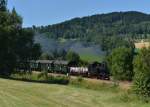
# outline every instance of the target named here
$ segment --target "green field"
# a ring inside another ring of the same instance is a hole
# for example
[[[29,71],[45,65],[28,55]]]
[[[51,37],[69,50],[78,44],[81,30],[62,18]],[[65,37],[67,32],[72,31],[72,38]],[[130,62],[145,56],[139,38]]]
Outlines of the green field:
[[[103,91],[96,91],[82,88],[78,88],[73,86],[53,85],[47,84],[33,83],[17,81],[4,79],[0,79],[0,107],[150,107],[150,104],[145,104],[139,101],[130,99],[131,100],[126,100],[127,95],[122,97],[122,92],[113,92],[105,90]]]
[[[86,54],[80,54],[81,59],[85,61],[91,62],[98,61],[98,62],[103,60],[103,57],[101,56],[89,54],[88,53]]]

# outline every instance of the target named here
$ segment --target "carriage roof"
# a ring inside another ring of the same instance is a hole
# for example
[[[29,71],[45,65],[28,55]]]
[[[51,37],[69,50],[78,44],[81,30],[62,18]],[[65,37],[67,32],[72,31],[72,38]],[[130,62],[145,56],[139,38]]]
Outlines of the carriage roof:
[[[38,60],[34,61],[29,61],[32,63],[36,63],[47,64],[51,64],[64,65],[68,65],[68,61],[60,60]]]

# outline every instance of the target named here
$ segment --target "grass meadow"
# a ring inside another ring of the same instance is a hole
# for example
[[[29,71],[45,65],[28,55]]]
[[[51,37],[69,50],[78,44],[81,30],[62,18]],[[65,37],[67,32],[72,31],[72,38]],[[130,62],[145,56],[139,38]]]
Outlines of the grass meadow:
[[[134,95],[130,95],[130,93],[126,90],[122,90],[115,87],[115,88],[102,85],[100,85],[104,87],[96,89],[89,88],[90,84],[86,86],[87,85],[83,85],[79,86],[77,82],[76,86],[75,84],[63,85],[52,84],[36,83],[19,81],[6,79],[0,79],[0,107],[150,107],[150,103],[145,103],[141,101],[138,100]]]

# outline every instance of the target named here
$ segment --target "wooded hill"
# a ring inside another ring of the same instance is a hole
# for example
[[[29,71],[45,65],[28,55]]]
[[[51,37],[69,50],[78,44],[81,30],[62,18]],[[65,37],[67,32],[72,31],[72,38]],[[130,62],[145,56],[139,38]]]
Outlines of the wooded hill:
[[[77,18],[58,24],[45,26],[37,27],[38,31],[42,33],[48,33],[50,37],[57,38],[61,37],[66,38],[83,38],[89,40],[90,40],[89,38],[99,37],[102,36],[125,35],[131,35],[134,37],[135,34],[137,38],[137,35],[142,34],[149,34],[150,32],[150,15],[139,12],[129,11],[131,12],[112,12],[114,13],[95,15],[81,18]]]
[[[150,15],[143,13],[134,11],[131,11],[127,12],[116,12],[105,14],[99,14],[91,16],[89,16],[81,18],[75,18],[68,21],[63,22],[58,24],[53,25],[43,26],[37,27],[33,26],[33,29],[43,34],[43,33],[48,35],[49,38],[53,38],[56,39],[60,38],[67,39],[75,39],[82,40],[90,42],[92,42],[100,44],[103,50],[109,50],[115,47],[120,46],[126,44],[121,40],[129,39],[146,38],[149,36],[150,32]]]

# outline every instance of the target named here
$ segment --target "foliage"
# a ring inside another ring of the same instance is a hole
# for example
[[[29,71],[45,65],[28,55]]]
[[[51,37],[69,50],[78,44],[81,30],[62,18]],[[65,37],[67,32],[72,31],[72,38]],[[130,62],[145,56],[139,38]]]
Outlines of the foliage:
[[[18,26],[21,25],[21,19],[16,13],[14,9],[13,10],[12,12],[8,12],[7,10],[0,10],[0,53],[1,51],[0,56],[0,75],[4,75],[6,76],[10,74],[12,72],[10,72],[13,68],[16,61],[15,58],[16,60],[16,48],[15,50],[18,35],[16,35],[20,32],[20,28],[19,30]],[[0,4],[3,5],[4,1],[3,2],[2,0]],[[5,6],[0,6],[0,7],[4,7]]]
[[[94,38],[98,36],[107,35],[105,36],[119,35],[133,36],[133,38],[137,34],[144,34],[150,32],[149,26],[150,22],[149,24],[150,19],[149,18],[150,16],[146,14],[138,12],[132,11],[128,11],[130,12],[115,12],[107,14],[103,14],[90,16],[89,17],[77,18],[58,24],[38,27],[36,27],[36,30],[42,32],[42,33],[49,32],[50,36],[53,37],[57,38],[61,37],[68,38],[82,38],[87,37],[91,38],[90,36],[92,35],[92,39],[94,35]],[[139,37],[143,35],[138,35],[136,36]]]
[[[45,53],[42,53],[40,57],[41,60],[50,60],[50,58],[49,54]]]
[[[5,0],[0,0],[0,75],[7,76],[9,76],[13,71],[18,61],[19,62],[26,62],[29,60],[33,59],[37,59],[40,53],[40,46],[36,44],[33,43],[33,38],[34,34],[32,30],[22,28],[22,19],[17,13],[14,7],[12,11],[7,10],[6,3],[7,5],[7,1]]]
[[[33,38],[34,34],[32,31],[33,30],[25,29],[21,29],[19,36],[17,39],[19,40],[17,41],[15,49],[17,49],[16,52],[17,56],[19,61],[23,61],[25,62],[29,60],[34,60],[38,59],[41,54],[41,48],[39,44],[34,44]]]
[[[6,2],[6,0],[0,0],[0,11],[6,11],[7,0]]]
[[[110,55],[108,57],[108,62],[111,70],[112,76],[113,74],[114,79],[119,80],[132,80],[133,76],[133,67],[132,63],[133,59],[133,53],[131,49],[129,48],[122,47],[114,49]]]
[[[36,44],[38,43],[34,44],[33,45],[30,51],[31,55],[32,56],[30,56],[32,60],[36,60],[40,58],[38,57],[40,57],[42,53],[40,44]]]
[[[135,92],[139,95],[144,96],[142,97],[146,98],[150,97],[150,48],[146,49],[142,49],[138,55],[136,57],[134,61],[134,71],[135,75],[134,80],[134,87],[133,87]]]
[[[67,53],[66,50],[63,49],[59,50],[55,49],[52,53],[51,57],[52,56],[51,58],[54,59],[58,59],[65,60],[67,58],[65,58]]]
[[[41,71],[43,72],[38,74],[36,73],[31,73],[33,74],[26,73],[22,74],[16,73],[11,75],[11,79],[18,80],[26,81],[33,82],[47,83],[54,84],[61,84],[65,85],[69,84],[70,79],[68,78],[70,77],[64,76],[56,76],[48,74],[46,71]]]
[[[63,85],[69,84],[69,80],[70,82],[69,77],[65,76],[49,76],[48,81],[49,83],[58,84],[65,84]]]
[[[67,56],[66,54],[66,59],[70,62],[77,62],[77,64],[80,60],[80,56],[76,53],[72,51],[68,51]]]
[[[75,52],[69,50],[66,55],[66,58],[65,59],[69,61],[71,65],[78,66],[87,66],[88,64],[89,63],[85,60],[80,59],[80,56]]]
[[[43,79],[48,80],[49,77],[48,72],[49,71],[42,71],[38,76],[39,80],[41,78],[45,78]]]
[[[113,49],[121,47],[134,48],[134,44],[132,39],[128,38],[125,39],[125,38],[118,36],[113,36],[109,37],[102,37],[102,41],[101,39],[100,44],[101,46],[103,51],[105,51],[108,56],[110,53],[111,53]]]
[[[82,82],[84,79],[82,76],[78,76],[77,79],[78,82]]]

